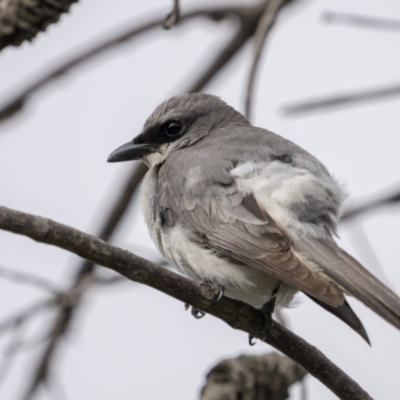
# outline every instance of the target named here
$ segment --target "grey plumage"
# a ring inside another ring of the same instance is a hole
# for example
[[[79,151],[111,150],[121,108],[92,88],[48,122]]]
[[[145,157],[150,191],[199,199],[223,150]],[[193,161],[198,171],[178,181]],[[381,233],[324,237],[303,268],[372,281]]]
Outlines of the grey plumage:
[[[400,298],[339,247],[333,239],[344,198],[343,190],[319,161],[297,145],[269,131],[252,126],[242,115],[215,96],[197,93],[177,96],[161,104],[147,120],[142,133],[129,144],[121,147],[111,154],[109,161],[122,161],[141,158],[149,167],[142,189],[142,201],[150,234],[159,249],[169,261],[180,268],[193,279],[212,281],[225,287],[226,296],[242,300],[259,308],[272,297],[273,290],[280,286],[276,299],[278,306],[287,306],[297,291],[302,291],[340,318],[368,340],[364,328],[345,300],[345,294],[356,297],[390,323],[400,329]]]

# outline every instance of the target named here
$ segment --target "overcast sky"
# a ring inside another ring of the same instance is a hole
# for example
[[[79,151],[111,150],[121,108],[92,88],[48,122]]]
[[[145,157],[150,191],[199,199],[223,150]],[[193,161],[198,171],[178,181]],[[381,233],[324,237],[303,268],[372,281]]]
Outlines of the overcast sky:
[[[119,190],[132,168],[132,164],[106,164],[110,152],[139,133],[146,118],[161,101],[186,89],[208,64],[213,55],[233,32],[234,24],[199,20],[167,32],[160,29],[140,40],[131,41],[74,70],[33,97],[21,113],[0,126],[0,204],[53,219],[90,233],[96,233]],[[345,11],[386,18],[400,15],[400,3],[394,0],[376,1],[307,1],[284,12],[268,41],[263,57],[256,91],[253,123],[271,130],[297,143],[319,158],[347,188],[353,205],[397,189],[400,184],[400,98],[288,118],[281,111],[284,104],[321,95],[389,85],[400,81],[400,32],[357,28],[353,26],[324,23],[320,15],[327,10]],[[210,315],[195,321],[178,301],[147,287],[126,283],[108,289],[97,288],[90,291],[57,358],[52,388],[39,392],[37,399],[61,399],[86,400],[132,399],[141,400],[195,400],[209,368],[222,358],[271,351],[264,343],[249,348],[246,334],[232,329]],[[370,334],[372,349],[342,322],[300,295],[301,304],[285,313],[293,330],[322,351],[376,399],[395,400],[399,398],[400,332],[355,300],[349,300]],[[107,37],[107,33],[156,15],[167,15],[172,3],[168,0],[132,1],[84,0],[73,6],[71,12],[29,44],[3,50],[0,56],[0,104],[14,92],[81,48]],[[400,208],[393,206],[367,215],[351,225],[343,224],[340,229],[340,244],[400,293]],[[46,277],[61,287],[68,287],[79,259],[64,251],[34,242],[23,237],[0,231],[0,265]],[[246,78],[249,70],[251,49],[249,45],[205,90],[220,96],[231,105],[242,111]],[[134,204],[115,236],[115,243],[152,259],[159,257],[145,227],[139,204]],[[0,278],[0,321],[49,294],[26,285],[12,283]],[[22,352],[0,386],[0,398],[16,399],[21,395],[43,346]],[[334,395],[314,378],[307,378],[309,400],[334,399]],[[50,314],[35,319],[24,334],[35,341],[48,326]],[[363,236],[371,243],[377,262],[363,250]],[[183,1],[183,11],[206,2]],[[0,337],[2,349],[11,338],[5,335]],[[295,388],[292,399],[299,399],[299,390]]]

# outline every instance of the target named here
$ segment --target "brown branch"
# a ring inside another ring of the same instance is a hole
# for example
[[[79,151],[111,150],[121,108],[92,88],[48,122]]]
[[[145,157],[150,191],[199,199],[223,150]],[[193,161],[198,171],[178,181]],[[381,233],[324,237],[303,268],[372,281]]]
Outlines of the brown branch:
[[[180,18],[180,11],[179,0],[174,0],[174,3],[172,11],[168,14],[165,20],[162,25],[164,29],[169,29],[174,25],[178,23]]]
[[[13,362],[17,354],[17,351],[22,340],[23,334],[22,329],[23,331],[23,320],[16,320],[12,327],[13,331],[10,336],[10,340],[5,349],[3,348],[1,352],[3,356],[0,362],[0,384],[3,382],[7,374],[10,370]]]
[[[395,84],[390,86],[366,90],[353,93],[333,95],[329,95],[318,99],[301,101],[283,106],[282,110],[285,115],[290,116],[312,112],[323,111],[335,108],[351,105],[356,105],[361,103],[379,100],[383,100],[400,95],[400,85]]]
[[[0,51],[7,46],[19,46],[25,41],[31,41],[40,31],[45,31],[50,24],[57,22],[62,14],[68,12],[72,4],[79,0],[39,0],[35,1],[13,0],[0,0]]]
[[[251,116],[251,109],[255,78],[260,59],[262,49],[267,36],[274,25],[279,11],[286,5],[292,2],[292,0],[270,0],[266,2],[264,11],[258,23],[257,29],[254,38],[254,53],[251,68],[248,79],[246,92],[245,105],[245,115],[249,120]]]
[[[15,324],[20,323],[24,323],[42,311],[48,309],[55,304],[54,299],[49,299],[45,300],[42,300],[38,302],[31,305],[22,311],[18,312],[17,314],[7,318],[0,323],[0,335],[12,328]]]
[[[122,31],[119,28],[118,33],[111,33],[107,35],[108,39],[105,41],[81,51],[70,57],[68,61],[60,64],[47,73],[30,84],[23,90],[0,107],[0,122],[12,116],[23,108],[30,97],[35,93],[46,86],[54,80],[59,78],[64,75],[72,69],[113,48],[119,45],[124,44],[130,39],[137,37],[154,29],[159,28],[164,18],[161,17],[132,28],[130,23],[128,28]],[[238,17],[241,20],[248,21],[248,26],[259,11],[259,6],[243,7],[232,7],[208,8],[191,12],[181,16],[181,23],[199,17],[206,17],[215,20],[219,20],[233,15]]]
[[[331,11],[327,11],[321,16],[325,21],[329,23],[339,23],[348,24],[359,27],[366,28],[370,28],[383,30],[400,31],[400,21],[395,19],[380,18],[362,15],[340,12]]]
[[[18,283],[26,284],[35,287],[48,291],[54,295],[56,295],[61,292],[60,288],[48,279],[41,277],[37,275],[25,272],[19,271],[9,268],[0,265],[0,278],[9,280]]]
[[[298,363],[335,393],[340,399],[353,400],[372,399],[360,386],[328,359],[317,349],[296,335],[272,320],[267,324],[261,312],[244,303],[223,297],[220,302],[214,304],[219,292],[212,285],[204,283],[200,284],[190,280],[156,264],[111,245],[95,237],[48,219],[12,210],[5,207],[0,207],[0,229],[26,236],[36,241],[57,246],[73,253],[92,262],[114,270],[129,279],[149,286],[206,312],[224,321],[232,327],[252,334],[279,350]]]
[[[288,390],[294,384],[300,381],[305,377],[306,373],[304,369],[287,357],[274,352],[261,355],[242,355],[236,358],[222,360],[210,370],[206,377],[206,382],[201,391],[200,400],[236,400],[239,398],[245,400],[257,400],[261,399],[278,400],[286,400],[289,396]]]
[[[50,340],[39,361],[32,380],[24,398],[29,399],[36,391],[41,382],[45,380],[48,374],[52,359],[61,337],[65,334],[69,327],[75,311],[79,304],[85,291],[95,280],[93,273],[95,265],[89,261],[83,261],[79,267],[71,288],[64,293],[64,298],[68,299],[60,309],[60,311],[51,330]],[[122,218],[126,211],[146,170],[144,164],[138,164],[133,170],[115,204],[108,215],[100,232],[99,237],[104,240],[109,240],[112,234]]]
[[[400,202],[400,193],[399,191],[395,193],[388,195],[379,199],[374,199],[363,204],[357,207],[347,207],[344,212],[342,217],[342,221],[347,221],[353,218],[362,214],[390,204],[395,204]]]

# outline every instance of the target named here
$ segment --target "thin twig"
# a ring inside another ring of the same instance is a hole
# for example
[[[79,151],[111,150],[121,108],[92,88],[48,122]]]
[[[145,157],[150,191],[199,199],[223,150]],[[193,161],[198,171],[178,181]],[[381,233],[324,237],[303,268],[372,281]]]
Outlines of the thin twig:
[[[29,273],[20,271],[17,271],[13,269],[2,266],[0,266],[0,278],[7,279],[17,283],[27,284],[50,292],[54,295],[60,294],[61,289],[57,287],[54,283],[47,279],[34,274]]]
[[[169,29],[174,25],[175,25],[179,22],[180,16],[180,9],[179,0],[174,0],[173,8],[172,10],[167,16],[162,25],[164,29]]]
[[[377,199],[373,199],[368,201],[363,204],[356,207],[348,206],[345,210],[342,217],[342,221],[346,222],[360,215],[382,207],[387,205],[396,204],[400,202],[400,191],[396,192],[388,195]]]
[[[89,260],[93,263],[112,269],[129,279],[152,287],[181,301],[204,311],[224,321],[232,327],[252,334],[279,350],[298,363],[335,393],[340,399],[351,400],[370,400],[371,398],[360,386],[328,359],[317,349],[273,320],[267,323],[261,312],[244,303],[223,297],[216,305],[215,302],[219,291],[211,284],[199,284],[158,265],[111,245],[104,241],[67,226],[45,218],[12,210],[5,207],[0,207],[0,229],[29,237],[36,241],[57,246]]]
[[[232,58],[242,49],[244,44],[254,35],[261,14],[262,8],[258,4],[254,6],[242,9],[236,14],[239,19],[240,27],[236,34],[231,39],[225,47],[220,51],[218,53],[213,62],[203,74],[201,74],[200,78],[185,91],[188,92],[198,92],[202,90]]]
[[[63,76],[72,69],[113,48],[122,44],[126,44],[128,40],[132,39],[159,27],[164,18],[159,17],[147,22],[133,28],[131,22],[125,30],[118,29],[118,33],[111,33],[105,36],[109,39],[93,46],[88,46],[83,50],[76,52],[65,62],[61,63],[50,71],[35,80],[23,90],[0,107],[0,121],[5,120],[21,110],[31,96],[54,80]],[[258,9],[254,6],[250,7],[232,7],[206,8],[191,12],[181,16],[181,22],[187,21],[199,17],[205,17],[217,20],[233,15],[240,16],[249,10]],[[8,97],[3,95],[2,98]]]
[[[0,384],[3,382],[7,374],[10,370],[17,354],[18,343],[20,343],[23,335],[23,329],[24,325],[22,320],[16,320],[12,328],[13,328],[12,334],[10,336],[10,341],[3,352],[3,357],[0,363]]]
[[[332,95],[328,95],[314,100],[305,100],[282,106],[283,115],[290,116],[319,111],[324,111],[340,107],[351,105],[356,105],[361,103],[379,100],[385,100],[400,95],[400,85],[396,83],[390,86],[366,90],[352,93]]]
[[[16,314],[9,317],[0,323],[0,335],[13,327],[18,321],[25,322],[35,316],[40,312],[44,310],[48,309],[55,304],[54,299],[47,299],[45,300],[41,300],[31,305],[22,311],[21,311]]]
[[[274,25],[278,14],[282,7],[293,1],[291,0],[270,0],[266,2],[265,9],[261,18],[259,21],[256,32],[254,36],[254,49],[252,63],[248,79],[245,100],[245,115],[249,120],[251,116],[252,99],[253,95],[255,78],[260,59],[262,49],[267,36]]]
[[[359,27],[366,28],[370,28],[383,30],[400,31],[400,21],[396,19],[378,18],[373,16],[369,16],[349,13],[332,11],[327,11],[322,14],[322,18],[329,23],[338,23],[347,24]]]

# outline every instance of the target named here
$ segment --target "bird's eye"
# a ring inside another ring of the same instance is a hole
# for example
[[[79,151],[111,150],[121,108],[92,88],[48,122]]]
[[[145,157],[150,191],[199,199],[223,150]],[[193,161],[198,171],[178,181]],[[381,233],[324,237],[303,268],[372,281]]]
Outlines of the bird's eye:
[[[169,121],[165,123],[164,128],[165,133],[170,137],[175,137],[181,134],[183,126],[180,122],[176,121]]]

